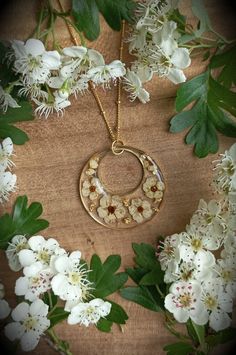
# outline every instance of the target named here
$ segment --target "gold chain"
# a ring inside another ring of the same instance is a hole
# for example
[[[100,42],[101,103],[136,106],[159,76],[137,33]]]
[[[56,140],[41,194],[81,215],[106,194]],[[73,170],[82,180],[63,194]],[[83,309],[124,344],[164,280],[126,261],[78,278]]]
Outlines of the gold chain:
[[[121,110],[121,79],[117,77],[117,124],[116,131],[114,132],[111,127],[107,118],[106,113],[104,109],[101,101],[95,88],[95,87],[91,81],[89,81],[89,87],[95,99],[100,110],[101,115],[106,125],[113,143],[115,142],[117,143],[121,143],[123,144],[121,140],[120,139],[120,132]],[[119,56],[119,60],[122,61],[123,57],[123,42],[125,31],[125,22],[123,19],[122,23],[121,36],[120,41]],[[66,23],[72,41],[75,45],[79,46],[79,43],[76,37],[74,28],[67,22]],[[62,4],[60,0],[58,0],[59,5],[62,12],[64,12],[65,11]]]

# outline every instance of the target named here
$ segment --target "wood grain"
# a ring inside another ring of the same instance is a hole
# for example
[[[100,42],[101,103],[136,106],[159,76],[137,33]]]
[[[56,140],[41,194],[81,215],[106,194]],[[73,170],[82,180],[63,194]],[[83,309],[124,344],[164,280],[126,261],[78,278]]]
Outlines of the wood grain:
[[[159,214],[150,222],[131,230],[112,231],[101,226],[92,220],[83,209],[78,194],[78,183],[80,171],[87,160],[94,152],[103,150],[110,145],[109,138],[93,97],[89,93],[72,102],[63,118],[51,117],[47,120],[41,119],[18,125],[30,135],[30,141],[23,146],[16,146],[14,162],[17,166],[14,170],[18,178],[18,193],[13,195],[4,210],[10,210],[17,194],[27,194],[30,201],[40,201],[44,207],[44,217],[50,222],[50,226],[42,235],[56,237],[63,247],[69,250],[81,249],[86,260],[94,253],[98,253],[104,260],[109,254],[120,254],[122,258],[122,269],[133,265],[132,242],[144,242],[154,244],[157,235],[166,235],[183,230],[201,197],[208,199],[212,197],[212,189],[209,185],[212,176],[211,163],[217,156],[210,156],[204,159],[199,159],[192,155],[192,147],[183,144],[184,134],[173,135],[168,132],[169,121],[174,113],[174,103],[176,87],[166,80],[155,79],[148,85],[152,98],[150,103],[143,105],[138,102],[132,103],[122,93],[122,121],[121,134],[124,141],[149,153],[161,165],[167,184],[167,189],[163,206]],[[73,353],[79,355],[155,355],[164,354],[162,348],[165,344],[176,341],[164,328],[161,315],[144,309],[115,295],[113,298],[123,305],[130,317],[123,334],[115,325],[111,334],[99,333],[94,327],[86,328],[62,324],[57,327],[58,333],[65,339],[70,342]],[[29,36],[34,26],[34,15],[38,2],[30,0],[9,1],[1,13],[0,26],[2,39],[24,39]],[[207,0],[206,4],[216,29],[227,36],[233,36],[233,26],[235,26],[235,17],[228,3],[215,0]],[[91,46],[100,50],[105,56],[107,62],[118,57],[119,33],[115,33],[102,21],[102,35]],[[7,295],[13,305],[14,299],[12,291],[15,279],[20,275],[10,272],[2,252],[1,257],[1,278],[7,286]],[[125,163],[129,179],[123,179],[126,173],[123,168],[120,183],[126,188],[136,185],[138,172],[137,166],[127,159]],[[115,118],[115,89],[105,92],[101,89],[99,92],[109,117]],[[186,74],[189,78],[201,72],[205,65],[200,59],[195,59]],[[67,30],[60,24],[57,32],[64,46],[70,44]],[[53,354],[43,339],[33,354]],[[223,151],[233,143],[233,139],[220,137],[220,151]],[[119,177],[119,165],[112,161],[110,170]],[[183,0],[183,6],[189,14],[189,1]],[[127,54],[125,60],[130,60]],[[108,174],[106,178],[112,181]]]

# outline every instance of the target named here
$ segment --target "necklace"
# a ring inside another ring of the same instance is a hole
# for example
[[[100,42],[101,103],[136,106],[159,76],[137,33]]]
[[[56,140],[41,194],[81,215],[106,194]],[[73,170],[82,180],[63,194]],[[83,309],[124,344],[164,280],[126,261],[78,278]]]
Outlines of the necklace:
[[[115,229],[122,229],[134,227],[152,219],[159,210],[162,202],[165,189],[164,179],[161,171],[158,165],[149,155],[138,149],[124,144],[120,137],[121,98],[121,79],[117,79],[117,121],[116,130],[112,130],[101,101],[95,88],[92,82],[89,82],[89,87],[100,110],[100,113],[105,123],[112,142],[111,147],[101,152],[93,154],[87,162],[81,172],[79,184],[79,192],[82,203],[89,215],[97,222],[107,227]],[[113,153],[116,157],[121,155],[125,152],[131,154],[137,158],[142,168],[142,179],[138,186],[134,189],[124,194],[114,194],[105,187],[100,177],[99,170],[102,161],[107,155]],[[123,42],[125,30],[125,23],[123,20],[122,24],[119,55],[120,62],[123,56]],[[75,45],[79,44],[71,26],[67,24],[68,30]],[[62,10],[64,10],[59,0],[58,1]]]

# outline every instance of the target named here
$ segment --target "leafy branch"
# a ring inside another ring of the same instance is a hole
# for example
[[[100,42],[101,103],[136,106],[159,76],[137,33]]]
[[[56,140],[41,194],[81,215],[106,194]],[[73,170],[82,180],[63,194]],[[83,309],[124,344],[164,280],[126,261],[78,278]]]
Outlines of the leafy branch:
[[[42,205],[38,202],[34,202],[27,206],[28,202],[27,196],[19,196],[16,200],[15,204],[13,208],[12,214],[5,213],[0,219],[0,249],[5,249],[8,245],[13,236],[18,234],[21,235],[31,236],[37,233],[42,230],[46,229],[49,225],[48,221],[43,219],[39,219],[43,211]]]
[[[177,96],[175,106],[177,113],[170,121],[170,132],[177,133],[191,127],[185,138],[186,144],[191,144],[195,146],[194,153],[200,158],[206,157],[209,153],[217,153],[219,146],[217,131],[229,137],[236,137],[236,122],[233,117],[236,117],[236,94],[234,90],[236,79],[235,71],[236,59],[236,48],[235,41],[229,41],[215,31],[212,26],[210,20],[204,7],[203,1],[192,0],[192,9],[193,13],[199,20],[198,27],[195,31],[190,28],[190,31],[186,30],[186,22],[178,15],[178,20],[184,28],[180,43],[191,50],[198,48],[205,50],[203,58],[205,60],[211,57],[205,72],[180,85],[177,91]],[[206,32],[211,32],[216,36],[216,40],[202,36]],[[214,54],[211,53],[210,48],[214,48]],[[188,111],[186,109],[190,103],[191,107]]]

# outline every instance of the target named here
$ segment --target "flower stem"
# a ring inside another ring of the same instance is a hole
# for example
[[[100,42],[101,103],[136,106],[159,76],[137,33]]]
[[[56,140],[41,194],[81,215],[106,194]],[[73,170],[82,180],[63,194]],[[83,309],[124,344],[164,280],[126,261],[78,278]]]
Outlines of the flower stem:
[[[165,297],[164,293],[160,290],[159,286],[157,284],[155,285],[158,292],[162,298],[166,298]]]
[[[69,348],[69,344],[61,339],[60,338],[55,332],[52,328],[47,330],[45,338],[46,341],[49,345],[51,347],[60,354],[63,355],[73,355]]]

